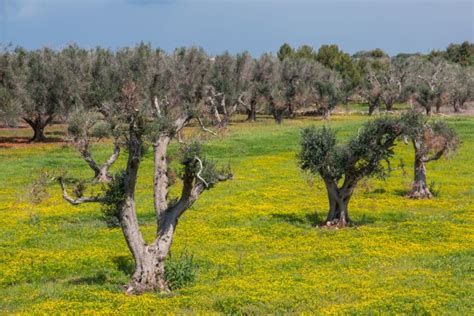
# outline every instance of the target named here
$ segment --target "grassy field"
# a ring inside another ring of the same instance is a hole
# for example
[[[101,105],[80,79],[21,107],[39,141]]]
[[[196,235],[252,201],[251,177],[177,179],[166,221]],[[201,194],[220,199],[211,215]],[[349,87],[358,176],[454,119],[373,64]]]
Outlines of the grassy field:
[[[0,313],[19,312],[55,313],[203,313],[250,314],[273,313],[349,313],[364,314],[391,313],[474,314],[474,177],[474,117],[455,117],[446,119],[460,133],[463,143],[457,156],[428,164],[428,181],[434,180],[441,193],[435,199],[423,201],[410,200],[404,197],[412,178],[412,147],[401,143],[397,146],[391,177],[385,181],[370,179],[359,186],[350,204],[350,213],[357,226],[341,230],[314,228],[315,221],[324,219],[327,209],[327,199],[323,183],[316,177],[311,187],[307,176],[299,172],[296,156],[301,128],[312,124],[323,125],[319,119],[286,120],[279,127],[270,120],[262,120],[256,124],[239,123],[232,125],[224,138],[209,141],[205,147],[207,155],[223,164],[231,163],[236,179],[221,184],[202,195],[200,199],[180,220],[172,250],[174,256],[192,253],[199,267],[196,283],[168,295],[153,294],[126,296],[121,288],[127,282],[131,258],[119,228],[107,228],[98,205],[71,206],[62,200],[57,185],[48,186],[49,196],[38,205],[31,205],[27,195],[31,181],[43,170],[57,170],[63,167],[71,168],[70,175],[86,178],[92,176],[76,152],[61,142],[42,145],[19,145],[0,149]],[[152,157],[148,154],[142,167],[138,189],[139,215],[143,232],[150,240],[155,230],[152,203]],[[333,116],[328,125],[337,129],[340,139],[355,133],[367,116]],[[0,131],[0,136],[7,137],[29,133],[27,129],[19,131]],[[102,158],[107,154],[108,145],[100,144],[94,148]],[[61,137],[61,128],[56,126],[50,136]],[[399,167],[402,158],[406,170]],[[123,164],[124,154],[116,167]]]

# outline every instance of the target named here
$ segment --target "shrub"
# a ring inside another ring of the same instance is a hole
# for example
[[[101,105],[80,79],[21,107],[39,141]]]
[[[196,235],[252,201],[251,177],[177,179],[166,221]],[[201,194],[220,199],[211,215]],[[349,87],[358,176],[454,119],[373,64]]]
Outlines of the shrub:
[[[187,253],[185,253],[176,258],[170,255],[166,262],[166,270],[165,272],[167,281],[172,291],[178,289],[194,284],[196,279],[198,270],[198,266],[194,260],[194,256]]]

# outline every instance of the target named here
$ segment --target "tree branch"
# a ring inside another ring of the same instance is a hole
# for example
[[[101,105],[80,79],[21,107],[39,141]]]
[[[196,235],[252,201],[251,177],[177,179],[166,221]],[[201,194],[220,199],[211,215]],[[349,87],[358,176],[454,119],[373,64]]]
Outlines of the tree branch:
[[[217,136],[217,133],[205,127],[200,117],[197,117],[197,119],[202,130],[211,134],[215,136]]]
[[[104,200],[103,197],[96,196],[94,197],[81,197],[74,199],[68,194],[63,180],[62,177],[59,177],[58,180],[60,184],[62,192],[63,198],[68,202],[73,205],[77,205],[85,203],[90,203],[101,202]]]
[[[201,177],[201,173],[203,169],[203,164],[200,158],[196,156],[195,157],[195,158],[198,162],[200,166],[200,170],[197,172],[196,177],[203,182],[207,189],[209,186],[209,184]]]

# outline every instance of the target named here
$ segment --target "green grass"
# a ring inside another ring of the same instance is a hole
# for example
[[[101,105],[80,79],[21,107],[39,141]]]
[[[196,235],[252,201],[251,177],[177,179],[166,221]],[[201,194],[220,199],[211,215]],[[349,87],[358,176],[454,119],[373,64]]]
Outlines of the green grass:
[[[402,195],[409,187],[412,175],[412,147],[399,143],[392,167],[397,167],[401,158],[405,163],[406,174],[398,167],[387,181],[371,179],[358,186],[349,208],[357,227],[340,230],[314,228],[315,221],[325,218],[327,207],[325,188],[317,177],[311,186],[298,168],[296,159],[301,128],[312,124],[323,125],[318,119],[287,120],[279,127],[269,119],[262,119],[258,124],[234,123],[223,139],[210,140],[205,147],[207,155],[223,164],[231,164],[236,179],[220,184],[202,195],[200,199],[180,220],[172,250],[175,257],[190,253],[199,268],[195,282],[169,295],[153,294],[126,296],[122,287],[127,281],[131,266],[131,258],[119,228],[107,228],[98,205],[70,206],[61,199],[59,188],[53,184],[48,189],[49,197],[37,206],[29,204],[26,193],[32,180],[43,170],[57,171],[66,167],[71,175],[86,178],[92,175],[74,150],[59,143],[20,146],[0,149],[0,313],[21,312],[52,313],[206,313],[213,312],[231,314],[292,313],[423,314],[473,314],[474,214],[474,117],[456,117],[447,120],[459,133],[463,141],[460,151],[449,160],[442,160],[428,164],[428,181],[434,180],[440,189],[440,197],[426,201],[409,200]],[[152,202],[152,160],[149,152],[143,164],[137,189],[137,200],[143,233],[150,240],[155,232]],[[333,116],[328,125],[338,130],[338,137],[345,138],[355,133],[367,116]],[[98,157],[106,157],[110,147],[104,143],[94,146]],[[15,137],[15,131],[0,131],[0,137]],[[114,168],[124,165],[123,155]],[[61,128],[52,128],[56,136],[61,134]],[[28,130],[21,130],[22,136],[27,136]]]

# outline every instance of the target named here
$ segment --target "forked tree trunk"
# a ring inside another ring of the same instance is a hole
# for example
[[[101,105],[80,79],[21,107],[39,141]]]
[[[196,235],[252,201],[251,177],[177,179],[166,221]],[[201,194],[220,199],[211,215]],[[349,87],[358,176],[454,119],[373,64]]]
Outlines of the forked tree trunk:
[[[37,116],[35,119],[23,118],[24,121],[28,123],[33,130],[34,134],[32,138],[28,141],[31,142],[43,142],[47,139],[46,138],[44,134],[45,127],[50,124],[53,118],[50,116],[46,119],[44,120],[41,116]]]
[[[109,172],[110,167],[113,165],[118,158],[120,154],[120,147],[117,142],[114,145],[114,150],[111,155],[103,165],[99,165],[93,158],[89,149],[89,143],[88,139],[81,139],[76,141],[76,147],[84,160],[94,172],[94,181],[101,183],[107,183],[112,181],[112,177]]]

